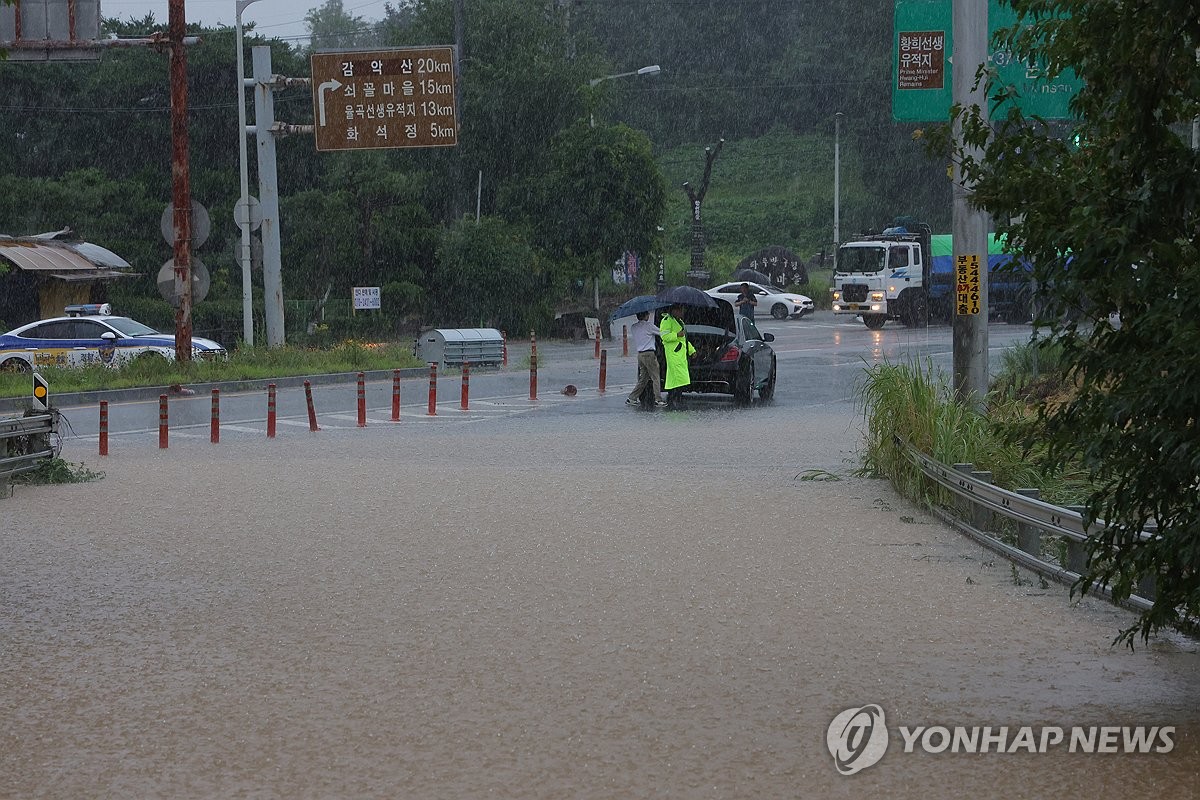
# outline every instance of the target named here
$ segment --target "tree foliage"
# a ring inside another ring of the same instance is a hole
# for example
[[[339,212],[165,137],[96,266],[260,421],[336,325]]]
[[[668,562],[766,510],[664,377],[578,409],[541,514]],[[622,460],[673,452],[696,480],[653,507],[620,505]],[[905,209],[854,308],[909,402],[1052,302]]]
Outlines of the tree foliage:
[[[1156,581],[1155,605],[1121,636],[1128,641],[1200,611],[1200,318],[1188,310],[1200,289],[1200,156],[1187,142],[1192,120],[1200,111],[1200,7],[1189,0],[1142,0],[1139,4],[1074,0],[1012,0],[1020,18],[1003,43],[1052,75],[1071,66],[1085,83],[1072,102],[1078,140],[1014,109],[990,125],[967,113],[964,124],[968,144],[983,148],[978,160],[960,153],[968,179],[975,181],[975,199],[1034,264],[1035,277],[1047,290],[1046,320],[1054,346],[1061,346],[1080,390],[1069,403],[1041,409],[1038,427],[1025,435],[1046,439],[1051,465],[1083,464],[1098,485],[1088,502],[1086,516],[1108,524],[1090,539],[1092,561],[1082,586],[1110,581],[1118,598],[1127,597],[1147,575]],[[1157,526],[1158,534],[1144,539],[1140,533],[1148,522]],[[997,99],[1017,89],[992,85]],[[1109,312],[1120,312],[1120,325],[1107,324]]]
[[[829,0],[822,12],[783,0],[617,3],[596,0],[472,0],[466,3],[458,147],[339,155],[317,153],[304,137],[290,136],[277,141],[285,279],[289,299],[319,299],[329,283],[393,286],[408,312],[416,302],[427,315],[435,313],[434,252],[444,227],[475,210],[477,186],[481,211],[531,233],[551,272],[576,275],[600,272],[627,246],[648,253],[647,222],[667,219],[667,244],[687,249],[688,208],[681,192],[667,195],[665,217],[653,210],[634,231],[614,219],[630,201],[640,208],[658,179],[645,154],[667,169],[685,153],[688,177],[694,165],[687,143],[727,137],[731,158],[742,143],[761,138],[752,162],[784,165],[766,198],[752,173],[730,196],[716,180],[706,218],[714,246],[738,252],[767,243],[820,247],[826,240],[831,209],[832,113],[847,112],[842,129],[843,174],[849,178],[842,209],[846,230],[908,212],[935,221],[948,207],[948,187],[939,165],[925,164],[904,127],[890,124],[887,107],[890,2]],[[172,252],[158,232],[158,215],[171,197],[168,60],[150,48],[111,48],[99,63],[58,64],[0,63],[6,106],[0,110],[0,170],[15,201],[0,211],[0,233],[27,234],[69,225],[128,257],[145,277],[113,288],[115,302],[159,302],[151,277]],[[241,301],[233,208],[239,194],[234,29],[192,26],[203,42],[188,50],[192,193],[212,218],[212,235],[198,253],[214,276],[207,304]],[[401,0],[384,4],[384,21],[372,26],[356,15],[361,3],[312,0],[308,20],[315,47],[440,45],[454,43],[453,0]],[[550,179],[576,180],[556,150],[566,145],[558,137],[595,113],[601,160],[615,158],[615,124],[640,132],[637,157],[650,170],[640,183],[625,164],[581,195],[547,194]],[[296,77],[308,75],[307,49],[260,35],[249,25],[245,46],[270,45],[274,73]],[[276,118],[295,125],[312,122],[311,90],[291,87],[275,95]],[[153,16],[103,20],[102,35],[143,38],[166,28]],[[588,83],[595,78],[661,63],[663,75]],[[343,231],[322,233],[310,212],[347,220]],[[101,209],[89,199],[102,189],[117,198]],[[588,216],[586,225],[567,218],[562,201]],[[93,169],[77,202],[77,181],[66,176]],[[582,241],[594,230],[613,234],[610,241]],[[257,170],[251,147],[251,194]]]
[[[591,278],[607,270],[625,249],[645,253],[652,250],[663,215],[666,195],[665,186],[645,135],[622,125],[593,127],[581,120],[554,139],[546,169],[533,186],[532,223],[540,245],[553,256],[576,265],[581,275]]]
[[[434,319],[458,322],[510,331],[543,330],[551,318],[552,298],[550,291],[552,280],[546,259],[530,245],[528,234],[519,227],[495,217],[484,217],[477,223],[471,219],[462,219],[444,230],[437,251],[433,278],[436,286]]]

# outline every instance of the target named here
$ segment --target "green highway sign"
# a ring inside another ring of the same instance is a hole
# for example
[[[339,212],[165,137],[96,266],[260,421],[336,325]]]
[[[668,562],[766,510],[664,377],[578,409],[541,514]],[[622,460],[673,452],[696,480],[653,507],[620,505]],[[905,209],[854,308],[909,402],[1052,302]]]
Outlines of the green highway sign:
[[[948,120],[953,101],[951,80],[952,30],[952,0],[897,0],[895,10],[892,93],[893,118],[897,121],[935,122]],[[1083,84],[1072,71],[1065,72],[1052,81],[1046,79],[1040,65],[1016,60],[1010,52],[996,50],[989,40],[988,54],[1002,81],[1017,87],[1021,94],[1019,105],[1024,113],[1050,119],[1071,119],[1067,104]],[[1000,0],[989,0],[988,11],[989,36],[1016,23],[1016,12]],[[1002,107],[992,115],[1004,112]]]

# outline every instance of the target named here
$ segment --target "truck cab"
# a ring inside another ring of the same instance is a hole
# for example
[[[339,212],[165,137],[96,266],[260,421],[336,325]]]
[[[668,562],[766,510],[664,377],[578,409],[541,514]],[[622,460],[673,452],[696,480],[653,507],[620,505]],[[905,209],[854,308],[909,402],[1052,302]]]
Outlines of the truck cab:
[[[832,309],[835,314],[861,316],[865,325],[872,330],[881,328],[888,319],[896,319],[909,327],[923,327],[928,324],[928,289],[930,277],[930,231],[927,225],[917,225],[918,231],[912,234],[904,227],[887,228],[882,234],[867,234],[842,244],[837,251],[832,302]]]

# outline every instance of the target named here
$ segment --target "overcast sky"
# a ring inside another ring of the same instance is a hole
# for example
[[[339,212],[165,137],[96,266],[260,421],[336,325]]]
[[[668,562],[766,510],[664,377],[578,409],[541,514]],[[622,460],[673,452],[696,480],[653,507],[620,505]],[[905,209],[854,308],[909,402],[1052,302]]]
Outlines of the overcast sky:
[[[258,0],[245,8],[243,15],[243,24],[255,23],[255,30],[264,35],[288,39],[306,38],[307,32],[303,19],[308,10],[323,5],[322,0]],[[232,26],[235,22],[236,12],[235,0],[184,0],[187,22],[211,26],[223,24]],[[168,19],[168,0],[100,0],[101,16],[116,17],[123,20],[143,18],[147,13],[153,13],[156,19],[165,24]],[[343,7],[348,14],[360,17],[369,22],[382,19],[385,0],[344,0]]]

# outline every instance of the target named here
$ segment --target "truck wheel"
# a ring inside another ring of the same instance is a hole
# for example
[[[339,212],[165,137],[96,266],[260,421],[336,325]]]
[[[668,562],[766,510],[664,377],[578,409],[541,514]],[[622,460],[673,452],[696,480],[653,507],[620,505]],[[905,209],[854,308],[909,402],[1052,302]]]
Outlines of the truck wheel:
[[[928,323],[928,307],[926,293],[921,289],[911,289],[906,292],[905,312],[901,319],[905,326],[919,328],[926,327]]]
[[[771,316],[777,320],[785,320],[789,315],[787,307],[781,303],[776,303],[771,309]]]
[[[886,315],[880,314],[864,314],[862,317],[864,323],[868,329],[874,330],[878,330],[882,328],[886,321]]]

